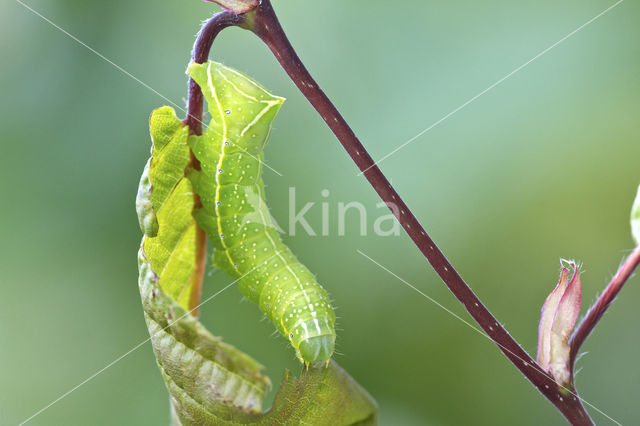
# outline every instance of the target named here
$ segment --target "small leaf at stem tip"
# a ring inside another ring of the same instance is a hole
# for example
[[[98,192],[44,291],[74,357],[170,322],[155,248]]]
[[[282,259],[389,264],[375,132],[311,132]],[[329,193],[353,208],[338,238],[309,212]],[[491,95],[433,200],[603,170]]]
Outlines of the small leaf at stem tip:
[[[259,0],[203,0],[206,2],[211,2],[217,4],[224,9],[235,14],[242,14],[250,11],[256,8],[260,4]]]
[[[569,282],[569,268],[562,266],[559,282],[546,299],[541,312],[541,318],[539,326],[538,349],[537,362],[543,370],[551,374],[556,381],[563,387],[571,383],[569,338],[578,317],[581,305],[581,283],[579,271],[574,262],[568,262],[568,266],[573,270],[573,275]]]
[[[631,228],[633,237],[636,243],[636,245],[640,245],[640,187],[639,185],[637,194],[632,208],[631,215]]]

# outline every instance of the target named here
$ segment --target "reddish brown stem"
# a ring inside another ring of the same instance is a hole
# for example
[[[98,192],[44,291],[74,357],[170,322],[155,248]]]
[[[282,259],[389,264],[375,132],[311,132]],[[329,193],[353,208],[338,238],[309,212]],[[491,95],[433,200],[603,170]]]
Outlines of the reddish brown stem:
[[[227,27],[240,25],[245,19],[245,15],[236,15],[228,11],[224,11],[216,14],[204,24],[199,33],[192,51],[192,61],[198,63],[203,63],[207,61],[209,56],[212,45],[215,39],[220,32]],[[192,134],[202,135],[203,99],[203,95],[201,89],[193,79],[189,79],[187,116],[183,123],[189,126]]]
[[[380,170],[352,130],[332,103],[311,76],[291,45],[274,12],[269,0],[262,0],[260,6],[249,14],[244,27],[254,32],[270,49],[278,61],[299,89],[321,116],[334,133],[352,159],[381,198],[389,207],[405,230],[450,290],[505,355],[548,400],[552,402],[573,425],[592,425],[593,423],[578,398],[572,395],[568,397],[561,395],[558,391],[558,386],[534,361],[509,334],[481,302],[445,257]]]
[[[617,272],[600,296],[596,302],[590,309],[576,330],[570,341],[571,352],[570,365],[572,372],[578,351],[595,326],[613,301],[640,262],[640,247],[638,245]]]
[[[203,282],[206,263],[206,259],[207,237],[205,232],[199,227],[197,227],[196,234],[196,265],[191,280],[191,290],[189,303],[189,307],[191,314],[198,319],[199,313],[199,307],[201,303],[202,289]],[[199,196],[197,200],[199,203]]]

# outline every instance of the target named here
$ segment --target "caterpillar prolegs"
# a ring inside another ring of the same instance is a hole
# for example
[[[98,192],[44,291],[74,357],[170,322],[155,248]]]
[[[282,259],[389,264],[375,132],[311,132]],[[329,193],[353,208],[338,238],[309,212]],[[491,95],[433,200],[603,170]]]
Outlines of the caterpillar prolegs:
[[[335,315],[326,292],[317,282],[314,276],[294,255],[282,241],[272,221],[265,199],[263,182],[261,178],[263,153],[276,115],[285,99],[273,95],[253,80],[239,72],[214,62],[191,64],[187,72],[202,89],[212,120],[202,136],[192,136],[189,143],[196,158],[200,161],[202,170],[189,173],[195,190],[200,196],[203,207],[194,214],[199,226],[207,232],[215,248],[213,260],[215,266],[238,280],[241,292],[251,301],[259,305],[260,310],[272,321],[280,333],[288,338],[301,362],[308,363],[328,362],[334,350],[335,342]]]

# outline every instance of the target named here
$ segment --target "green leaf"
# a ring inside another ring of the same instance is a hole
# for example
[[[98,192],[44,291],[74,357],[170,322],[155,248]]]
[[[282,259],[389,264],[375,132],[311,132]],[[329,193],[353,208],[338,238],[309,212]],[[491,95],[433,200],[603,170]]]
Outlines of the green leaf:
[[[195,245],[196,225],[192,215],[194,204],[193,187],[184,174],[190,160],[190,152],[188,144],[189,129],[178,120],[172,108],[164,107],[153,112],[150,121],[150,129],[153,142],[152,157],[147,164],[140,183],[137,200],[138,215],[141,227],[146,236],[143,242],[144,257],[150,261],[152,270],[156,272],[160,278],[159,285],[168,296],[175,300],[184,308],[188,308],[191,292],[191,284],[190,279],[195,269]]]
[[[295,378],[286,370],[284,378],[271,410],[263,416],[260,424],[271,425],[277,424],[298,425],[371,425],[377,424],[378,407],[372,397],[342,369],[332,360],[327,367],[317,366],[303,369],[300,379]]]
[[[632,208],[631,215],[631,228],[633,237],[636,243],[636,245],[640,245],[640,187],[639,185],[637,194]]]
[[[140,290],[145,316],[157,362],[170,395],[174,412],[183,424],[219,424],[218,420],[247,419],[260,412],[263,397],[270,384],[268,379],[260,374],[262,366],[250,357],[212,335],[189,313],[163,292],[158,283],[163,279],[155,274],[141,248],[139,257],[140,279]]]

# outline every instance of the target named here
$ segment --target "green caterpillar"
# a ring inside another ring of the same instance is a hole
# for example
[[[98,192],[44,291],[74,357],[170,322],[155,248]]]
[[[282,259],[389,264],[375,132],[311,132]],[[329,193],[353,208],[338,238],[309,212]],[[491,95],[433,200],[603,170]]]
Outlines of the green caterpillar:
[[[282,241],[272,221],[265,199],[263,182],[261,177],[263,152],[271,130],[273,121],[284,100],[273,95],[244,74],[214,62],[201,64],[191,63],[187,73],[198,83],[207,101],[212,120],[202,136],[190,137],[190,146],[201,167],[201,171],[192,171],[189,175],[203,206],[194,214],[199,226],[207,232],[215,248],[213,259],[214,265],[239,281],[240,291],[251,301],[259,305],[260,310],[272,321],[280,333],[289,339],[300,361],[306,364],[328,362],[335,348],[335,315],[326,292],[316,281],[314,276],[294,255]]]

